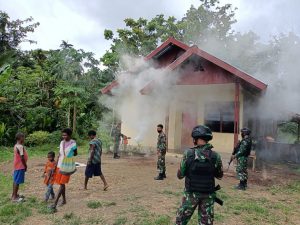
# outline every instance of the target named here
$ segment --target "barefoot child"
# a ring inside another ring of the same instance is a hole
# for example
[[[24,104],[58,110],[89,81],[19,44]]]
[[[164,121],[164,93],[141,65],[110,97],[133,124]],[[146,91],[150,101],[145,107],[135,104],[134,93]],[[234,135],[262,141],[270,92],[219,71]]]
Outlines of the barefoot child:
[[[20,184],[24,183],[25,177],[25,173],[27,169],[27,165],[28,155],[26,150],[23,145],[24,145],[25,135],[22,133],[17,133],[16,136],[16,140],[17,142],[14,147],[14,163],[13,182],[13,186],[12,201],[15,202],[21,202],[25,199],[23,197],[19,196],[18,192]]]
[[[88,132],[89,140],[90,138],[89,149],[89,153],[87,165],[85,173],[85,178],[84,189],[87,190],[87,186],[89,178],[91,178],[94,176],[100,176],[101,179],[104,185],[104,190],[106,191],[108,187],[108,185],[104,176],[101,170],[101,162],[102,148],[102,144],[100,140],[96,137],[96,131],[92,130]]]
[[[47,202],[51,195],[51,199],[53,199],[55,198],[55,194],[53,189],[54,179],[54,175],[56,164],[55,157],[55,153],[52,151],[48,153],[48,157],[47,155],[48,160],[45,166],[44,173],[44,182],[47,187],[47,190],[45,196],[45,202]]]

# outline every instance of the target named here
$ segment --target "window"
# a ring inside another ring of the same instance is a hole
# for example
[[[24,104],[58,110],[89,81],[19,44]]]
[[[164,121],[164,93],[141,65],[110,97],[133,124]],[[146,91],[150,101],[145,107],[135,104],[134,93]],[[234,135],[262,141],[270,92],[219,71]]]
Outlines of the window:
[[[213,132],[230,133],[234,133],[234,102],[213,102],[205,104],[205,113],[204,117],[205,125],[209,127]]]

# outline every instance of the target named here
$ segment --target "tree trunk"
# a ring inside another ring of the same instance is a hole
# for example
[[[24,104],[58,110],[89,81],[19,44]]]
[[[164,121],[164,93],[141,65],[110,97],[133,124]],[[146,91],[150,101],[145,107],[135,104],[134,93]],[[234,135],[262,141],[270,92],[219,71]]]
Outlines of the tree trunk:
[[[67,115],[67,126],[70,127],[70,115],[71,111],[70,113],[71,109],[69,104]]]
[[[77,110],[75,105],[74,103],[73,114],[73,132],[77,131],[76,130],[76,118]]]

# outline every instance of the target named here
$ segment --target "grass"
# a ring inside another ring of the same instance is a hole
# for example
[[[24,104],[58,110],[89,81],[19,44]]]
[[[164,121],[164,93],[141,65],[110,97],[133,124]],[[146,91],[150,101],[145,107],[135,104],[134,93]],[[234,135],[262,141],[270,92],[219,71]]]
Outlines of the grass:
[[[283,194],[281,193],[287,194],[300,193],[300,181],[295,181],[297,182],[293,182],[283,186],[284,185],[275,185],[268,189],[270,190],[272,194]]]
[[[3,173],[0,173],[0,224],[5,224],[16,225],[21,224],[23,220],[30,216],[35,212],[42,214],[49,214],[52,212],[48,208],[46,204],[34,197],[28,197],[25,202],[20,204],[12,203],[9,198],[10,194],[12,190],[12,179],[10,175],[5,176]],[[27,148],[29,158],[44,157],[46,158],[47,153],[52,150],[56,152],[58,151],[57,146],[58,145],[50,144],[40,146],[32,147]],[[13,159],[13,147],[0,147],[0,163],[7,162],[11,162]],[[80,224],[77,218],[73,217],[67,224],[74,225]],[[104,206],[110,206],[116,204],[112,202],[107,202]],[[86,154],[86,151],[79,152],[79,156],[81,154]],[[21,184],[21,191],[23,187]],[[82,148],[83,150],[88,148]]]
[[[76,216],[73,212],[69,213],[64,214],[62,218],[55,218],[53,222],[53,225],[79,225],[84,224],[80,217]]]
[[[36,198],[34,197],[28,197],[25,202],[20,204],[12,203],[9,198],[12,188],[12,182],[11,178],[0,173],[0,224],[6,224],[17,225],[22,223],[22,221],[33,214],[33,211],[38,210],[44,208],[44,204]]]
[[[123,216],[120,216],[119,218],[118,216],[113,225],[121,225],[126,224],[127,220],[128,220],[127,217]]]
[[[96,209],[102,207],[106,207],[115,206],[116,204],[116,202],[109,202],[111,201],[106,202],[94,201],[90,201],[87,203],[87,207],[92,209]]]
[[[45,157],[46,159],[47,154],[49,151],[53,151],[58,152],[58,148],[57,147],[58,145],[51,144],[47,144],[45,145],[33,147],[27,147],[26,149],[30,158],[41,157]],[[0,145],[0,162],[12,161],[14,153],[13,152],[13,147],[1,147]]]
[[[49,151],[53,151],[57,153],[60,150],[58,149],[59,143],[55,144],[47,144],[39,146],[31,147],[26,147],[27,153],[28,151],[29,158],[44,157],[46,158],[47,154]],[[13,151],[13,147],[6,147],[0,146],[0,164],[1,162],[12,161],[13,159],[14,154]],[[81,144],[79,145],[78,149],[78,155],[86,155],[88,150],[88,142],[86,141],[80,141]]]

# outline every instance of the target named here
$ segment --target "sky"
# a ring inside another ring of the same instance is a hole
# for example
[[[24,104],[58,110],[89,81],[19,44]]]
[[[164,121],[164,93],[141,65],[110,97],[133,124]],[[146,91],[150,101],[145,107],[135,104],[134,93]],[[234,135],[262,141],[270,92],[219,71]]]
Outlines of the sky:
[[[77,48],[81,48],[87,51],[94,52],[97,57],[101,57],[110,46],[110,42],[103,38],[104,29],[110,29],[114,30],[124,27],[124,19],[129,17],[134,18],[144,17],[149,19],[161,13],[167,16],[174,16],[180,19],[191,5],[199,6],[199,0],[96,0],[8,0],[0,0],[0,10],[7,12],[12,19],[23,19],[32,16],[40,25],[33,34],[29,34],[29,38],[38,42],[34,45],[26,44],[22,44],[21,48],[26,49],[33,49],[37,48],[48,49],[57,49],[63,39],[72,44]],[[241,32],[245,32],[252,30],[259,34],[265,41],[275,34],[292,31],[296,33],[300,34],[300,14],[298,13],[300,9],[300,0],[270,0],[266,1],[256,0],[221,0],[221,4],[230,2],[233,6],[238,8],[236,15],[238,22],[233,26],[234,30]]]

